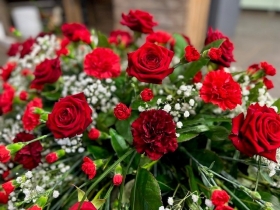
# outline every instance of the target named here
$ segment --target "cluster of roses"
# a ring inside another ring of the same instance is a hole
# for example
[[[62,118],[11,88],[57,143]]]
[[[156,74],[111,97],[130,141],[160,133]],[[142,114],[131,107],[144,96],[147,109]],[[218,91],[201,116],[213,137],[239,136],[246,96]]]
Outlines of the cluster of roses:
[[[150,14],[143,11],[130,11],[128,15],[123,14],[122,24],[137,32],[148,34],[146,41],[139,49],[128,54],[128,65],[126,72],[128,76],[137,78],[138,81],[155,84],[161,84],[164,79],[174,71],[174,67],[170,67],[174,54],[173,49],[175,42],[171,35],[162,31],[154,32],[153,27],[157,25]],[[185,63],[198,61],[202,57],[207,57],[211,62],[216,64],[218,70],[208,72],[204,77],[200,91],[200,97],[204,102],[218,105],[222,110],[233,109],[242,102],[241,86],[234,80],[231,74],[224,71],[223,67],[229,67],[234,60],[232,52],[234,47],[229,39],[220,32],[210,29],[205,40],[206,45],[218,39],[225,39],[219,48],[211,48],[200,54],[191,44],[186,47],[184,58],[181,62]],[[45,120],[48,128],[56,139],[71,138],[81,134],[87,129],[92,122],[92,111],[83,93],[66,96],[54,104],[52,111],[48,113],[43,110],[43,104],[40,98],[35,97],[31,99],[26,92],[21,92],[19,98],[23,101],[31,100],[27,104],[22,119],[24,130],[31,131],[41,123],[40,119]],[[233,119],[232,132],[230,138],[237,149],[248,156],[260,155],[276,162],[276,151],[280,146],[280,135],[279,131],[280,123],[279,115],[271,108],[256,104],[249,107],[246,117],[242,113]],[[141,112],[136,120],[132,123],[131,128],[133,139],[133,145],[139,154],[145,153],[151,160],[158,160],[166,153],[175,151],[178,146],[176,135],[176,126],[172,116],[164,110],[151,109]],[[58,82],[62,74],[59,56],[63,56],[69,53],[67,46],[70,42],[76,42],[81,41],[87,44],[91,44],[90,33],[84,25],[74,23],[62,25],[62,32],[65,37],[56,53],[57,57],[53,59],[47,59],[35,67],[30,87],[42,92],[46,84],[52,84]],[[87,75],[99,79],[113,78],[118,77],[121,73],[120,57],[111,49],[98,47],[85,56],[83,68]],[[0,161],[4,163],[10,161],[12,155],[16,155],[13,160],[21,164],[27,169],[31,169],[37,166],[41,161],[42,146],[39,141],[28,142],[37,138],[32,134],[21,132],[14,138],[13,143],[26,142],[28,144],[12,149],[8,146],[0,145]],[[2,93],[0,95],[0,105],[1,113],[7,113],[12,110],[14,91],[13,87],[6,83],[14,67],[8,66],[2,69],[1,76],[4,80]],[[104,163],[100,161],[94,161],[85,156],[81,168],[90,179],[94,178],[97,169]],[[126,46],[132,43],[130,34],[119,30],[111,33],[109,43]],[[124,120],[130,117],[131,110],[126,104],[120,103],[114,109],[115,116],[120,120]],[[265,75],[275,75],[275,69],[264,61],[260,67],[255,67],[254,71],[250,70],[248,74],[253,76],[260,71]],[[211,197],[216,209],[233,209],[225,205],[230,198],[228,197],[220,202],[215,190]],[[46,155],[46,161],[51,164],[66,154],[63,150],[59,150]],[[146,102],[152,100],[154,96],[151,89],[145,88],[140,94],[141,99]],[[114,185],[120,185],[122,181],[121,166],[115,168],[113,180]],[[14,55],[20,53],[21,58],[26,44],[20,44],[17,49],[14,44],[8,52],[14,51]],[[89,139],[97,139],[101,136],[101,132],[93,127],[89,132]],[[81,209],[96,209],[91,202],[84,202]],[[196,76],[196,81],[201,81],[203,76],[200,71]],[[72,210],[78,209],[79,202],[71,206]],[[3,185],[7,195],[12,192]],[[29,210],[42,209],[41,205],[39,209],[32,206]],[[268,130],[263,131],[263,126],[269,126]],[[31,39],[27,43],[31,46]]]

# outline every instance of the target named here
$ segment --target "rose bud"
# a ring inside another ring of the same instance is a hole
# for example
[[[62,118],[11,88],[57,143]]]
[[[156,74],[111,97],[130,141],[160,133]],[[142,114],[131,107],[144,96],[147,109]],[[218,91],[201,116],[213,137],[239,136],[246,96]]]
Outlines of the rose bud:
[[[15,144],[10,144],[6,146],[4,145],[0,145],[0,162],[5,163],[9,161],[11,157],[11,155],[15,154],[18,151],[22,149],[25,145],[24,143],[13,143]]]
[[[28,97],[28,93],[25,91],[21,91],[19,95],[20,100],[25,101],[26,101]]]
[[[94,128],[93,128],[89,131],[88,136],[91,140],[96,140],[100,137],[101,133],[98,129]]]
[[[58,150],[54,152],[52,152],[47,155],[46,156],[45,158],[47,162],[48,163],[50,164],[56,162],[57,160],[65,155],[65,150],[61,149],[62,150]]]
[[[140,94],[140,96],[143,101],[147,102],[153,99],[154,96],[152,90],[148,88],[145,88]]]
[[[123,176],[120,174],[115,174],[113,178],[113,184],[116,186],[122,185],[121,184],[123,180]]]
[[[120,120],[126,120],[131,114],[131,108],[128,108],[125,104],[121,103],[119,103],[114,109],[114,113],[115,117],[119,119]]]
[[[189,45],[185,48],[185,59],[189,62],[190,62],[194,61],[199,60],[200,56],[200,54],[193,46]]]

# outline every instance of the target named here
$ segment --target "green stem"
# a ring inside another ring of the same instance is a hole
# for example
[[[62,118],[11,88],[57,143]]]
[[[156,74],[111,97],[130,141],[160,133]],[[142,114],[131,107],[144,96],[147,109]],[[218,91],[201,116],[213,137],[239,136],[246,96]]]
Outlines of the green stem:
[[[106,194],[105,195],[104,199],[106,200],[106,203],[110,201],[110,199],[108,199],[114,187],[114,185],[111,185]],[[104,204],[101,204],[103,205],[99,208],[102,209]]]
[[[134,159],[137,153],[136,151],[135,151],[132,156],[129,163],[128,164],[125,171],[124,171],[123,175],[123,179],[122,183],[120,187],[119,200],[119,204],[123,203],[122,202],[122,199],[124,187],[124,183],[125,183],[126,176],[132,163],[132,162]],[[119,210],[121,209],[121,205],[120,204],[118,208]]]
[[[255,187],[254,191],[257,191],[259,181],[260,175],[260,170],[261,158],[262,157],[258,156],[258,165],[257,178]]]
[[[27,145],[36,141],[41,140],[53,134],[46,134],[48,135],[44,135],[34,139],[27,142],[26,141]]]
[[[122,156],[113,164],[104,171],[96,180],[89,188],[86,192],[82,199],[78,208],[78,210],[80,210],[80,209],[82,205],[82,204],[87,197],[87,196],[91,191],[94,187],[96,187],[99,182],[103,180],[103,178],[105,178],[117,165],[127,157],[135,150],[132,149],[130,149]]]

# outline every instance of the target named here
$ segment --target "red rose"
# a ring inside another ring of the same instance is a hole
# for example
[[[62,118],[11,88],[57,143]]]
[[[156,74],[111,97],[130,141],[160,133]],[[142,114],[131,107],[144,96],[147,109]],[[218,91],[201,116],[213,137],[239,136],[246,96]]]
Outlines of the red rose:
[[[143,101],[147,102],[153,99],[154,96],[152,90],[148,88],[145,88],[140,94],[140,96]]]
[[[1,67],[0,68],[0,76],[4,82],[8,80],[12,72],[15,68],[16,67],[16,63],[12,62],[8,62],[5,66]]]
[[[201,82],[202,78],[202,72],[200,71],[196,73],[192,81],[194,82],[192,83],[197,83]]]
[[[19,95],[20,100],[25,101],[26,101],[28,97],[28,93],[25,91],[21,91]]]
[[[56,162],[58,159],[58,155],[54,152],[52,152],[48,154],[45,158],[47,163],[51,164],[52,163]]]
[[[34,74],[35,78],[34,79],[31,83],[31,88],[42,89],[45,84],[50,84],[54,83],[58,80],[62,73],[60,65],[59,57],[55,59],[45,59],[43,62],[36,66],[36,68]]]
[[[43,208],[37,205],[35,205],[30,207],[26,210],[42,210]]]
[[[112,44],[127,46],[131,44],[133,40],[132,41],[132,37],[128,32],[120,30],[115,30],[111,32],[108,39],[108,42]]]
[[[41,152],[43,148],[39,140],[34,142],[29,144],[25,146],[20,150],[16,153],[14,160],[19,163],[22,164],[25,169],[29,169],[30,170],[38,166],[41,161]],[[19,132],[21,133],[18,133],[13,141],[14,143],[21,142],[27,142],[31,140],[35,139],[35,136],[31,134],[23,132]]]
[[[86,99],[84,93],[78,93],[80,94],[71,95],[61,99],[57,102],[54,105],[52,112],[48,115],[48,119],[46,123],[47,126],[50,130],[56,139],[66,138],[68,137],[70,138],[82,134],[85,130],[92,122],[91,115],[92,115],[92,111],[88,104]]]
[[[146,38],[146,42],[149,42],[157,44],[164,46],[167,46],[168,43],[170,45],[170,49],[173,49],[175,42],[175,41],[171,35],[171,34],[168,33],[164,31],[159,31],[152,33],[147,36]]]
[[[43,107],[42,100],[39,98],[34,98],[33,100],[28,103],[24,112],[22,119],[23,126],[26,131],[30,131],[34,130],[35,127],[40,124],[40,115],[33,112],[35,107],[40,108],[42,108]]]
[[[208,52],[208,56],[212,61],[216,61],[219,60],[222,55],[222,50],[219,48],[210,48],[210,50]]]
[[[222,190],[214,190],[211,196],[211,200],[213,204],[213,205],[217,206],[221,206],[228,202],[230,198],[230,197],[226,191]]]
[[[227,205],[222,205],[224,206],[218,206],[214,209],[217,210],[235,210],[233,208]]]
[[[222,56],[216,61],[215,61],[216,63],[225,67],[230,67],[230,63],[235,61],[233,53],[234,47],[233,43],[230,40],[230,39],[219,31],[218,30],[214,31],[213,30],[212,28],[209,28],[206,39],[205,40],[205,45],[206,45],[219,39],[225,39],[225,40],[220,47],[220,48],[222,52]]]
[[[5,145],[0,145],[0,162],[4,163],[8,162],[11,158],[11,154],[9,150],[7,149]]]
[[[4,83],[2,89],[3,87],[2,93],[0,95],[0,116],[3,112],[4,114],[10,112],[12,110],[13,100],[15,92],[14,88],[9,84],[8,83]]]
[[[115,174],[113,178],[113,184],[116,186],[122,185],[121,184],[123,180],[123,176],[120,174]]]
[[[85,25],[77,23],[71,23],[69,24],[63,24],[61,28],[63,35],[69,39],[70,40],[74,42],[82,41],[88,44],[92,43],[91,42],[90,32],[88,30]]]
[[[253,64],[249,66],[247,70],[247,72],[250,76],[251,75],[255,73],[260,70],[259,64]]]
[[[9,197],[6,193],[5,191],[1,190],[0,193],[0,204],[7,204],[9,199]]]
[[[176,135],[176,127],[174,122],[172,116],[163,110],[149,110],[140,113],[139,117],[133,122],[131,126],[133,139],[133,143],[138,153],[145,153],[149,158],[153,160],[157,160],[165,154],[169,152],[173,152],[177,149],[178,145]]]
[[[263,69],[266,75],[273,76],[276,74],[276,69],[271,65],[266,62],[261,62],[260,64],[262,69]]]
[[[9,50],[8,48],[7,55],[10,56],[16,56],[19,52],[21,45],[20,43],[13,43],[12,45],[11,43]]]
[[[259,155],[267,158],[271,160],[276,162],[276,151],[280,146],[280,116],[276,113],[274,109],[266,106],[261,106],[257,103],[248,107],[246,118],[243,113],[242,113],[232,119],[232,129],[231,133],[229,137],[232,142],[238,151],[250,157],[254,155]]]
[[[89,158],[87,157],[85,157],[83,158],[82,171],[89,176],[89,179],[95,178],[94,177],[96,174],[96,166],[94,162]]]
[[[7,195],[11,195],[9,194],[15,190],[15,184],[14,186],[13,181],[9,181],[4,183],[3,182],[2,187],[5,191]]]
[[[22,48],[20,52],[20,58],[24,58],[23,57],[31,52],[34,44],[35,42],[36,41],[32,38],[27,39],[25,42],[22,43],[21,48]]]
[[[216,71],[211,71],[205,76],[202,87],[200,90],[200,96],[203,100],[204,102],[208,103],[210,102],[214,104],[219,106],[222,110],[230,109],[230,110],[234,109],[237,105],[242,103],[242,98],[240,85],[236,82],[233,79],[231,74],[226,72],[222,70],[218,70]]]
[[[119,103],[119,105],[118,103],[114,109],[114,114],[117,119],[122,120],[126,120],[131,114],[131,108],[128,108],[125,104],[121,103]]]
[[[101,134],[99,130],[95,128],[93,128],[89,131],[88,136],[91,140],[95,140],[99,138]]]
[[[173,72],[174,68],[168,68],[171,62],[174,54],[174,52],[163,47],[157,45],[153,43],[146,42],[145,44],[135,51],[131,53],[128,53],[128,64],[127,71],[128,75],[136,77],[139,81],[144,82],[157,84],[161,84],[163,79],[167,76]]]
[[[108,48],[96,48],[90,53],[86,55],[84,62],[84,70],[86,74],[97,78],[100,79],[110,78],[119,76],[121,72],[120,59],[118,55],[114,53],[115,52]]]
[[[153,27],[159,24],[155,23],[157,22],[153,22],[153,16],[147,12],[139,10],[134,10],[136,11],[130,10],[128,14],[126,16],[123,12],[122,15],[122,19],[120,23],[129,27],[131,30],[147,34],[153,32]]]
[[[263,82],[267,89],[268,90],[274,88],[274,84],[273,84],[272,80],[268,79],[265,77],[264,76]]]
[[[185,59],[189,62],[190,62],[194,61],[199,60],[200,56],[200,54],[193,46],[189,45],[185,48]]]
[[[94,205],[90,202],[88,201],[84,201],[81,206],[79,209],[79,207],[81,202],[78,202],[76,203],[72,206],[71,206],[69,210],[97,210]]]

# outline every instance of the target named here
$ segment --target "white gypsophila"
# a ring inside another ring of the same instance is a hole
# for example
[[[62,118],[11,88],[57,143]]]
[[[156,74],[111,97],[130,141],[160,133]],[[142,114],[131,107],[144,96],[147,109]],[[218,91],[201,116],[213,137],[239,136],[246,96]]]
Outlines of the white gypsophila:
[[[53,193],[53,198],[58,198],[59,194],[60,193],[56,190],[54,190]]]
[[[175,133],[176,137],[180,137],[180,134],[179,133]]]
[[[5,123],[3,122],[2,124],[2,121],[4,121],[3,117],[0,117],[0,135],[1,137],[7,144],[12,143],[13,140],[18,133],[23,131],[22,127],[22,123],[21,120],[16,120],[12,118],[5,119]]]
[[[177,128],[182,128],[183,127],[183,123],[180,121],[176,123]]]
[[[194,203],[196,203],[198,201],[199,197],[198,195],[194,194],[193,193],[191,197]]]
[[[280,170],[280,149],[279,147],[276,151],[276,159],[277,163],[268,159],[264,157],[261,157],[261,161],[265,164],[267,164],[267,167],[269,174],[270,177],[274,176],[276,173],[276,172]]]
[[[173,197],[168,197],[168,201],[167,199],[168,204],[172,206],[174,204],[174,200]]]
[[[165,210],[164,206],[160,206],[159,209],[160,210]]]
[[[195,83],[195,88],[198,90],[200,90],[202,86],[202,83]]]
[[[186,118],[190,116],[189,110],[188,112],[187,109],[184,113],[184,117]]]
[[[171,111],[171,106],[168,104],[166,104],[163,109],[164,111],[169,112]]]
[[[176,111],[177,110],[180,110],[181,109],[181,105],[178,103],[176,103],[174,107]]]
[[[190,99],[189,102],[190,106],[194,106],[195,102],[194,99]]]
[[[210,208],[213,207],[213,204],[211,200],[209,199],[205,199],[205,205]]]
[[[30,179],[34,176],[33,175],[31,171],[29,171],[25,173],[25,176]]]
[[[145,108],[141,106],[139,106],[138,109],[139,112],[141,112],[145,111]]]
[[[171,101],[173,97],[171,96],[173,95],[169,95],[165,98],[169,101]]]

